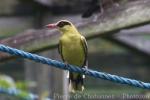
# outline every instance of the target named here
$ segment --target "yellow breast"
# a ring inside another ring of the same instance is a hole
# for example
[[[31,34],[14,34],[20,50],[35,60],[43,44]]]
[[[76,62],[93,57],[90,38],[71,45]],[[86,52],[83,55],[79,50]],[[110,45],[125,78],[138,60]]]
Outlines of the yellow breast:
[[[82,66],[84,63],[85,58],[84,49],[81,42],[81,36],[79,35],[66,35],[61,38],[62,44],[62,55],[64,59],[67,63],[79,66]]]

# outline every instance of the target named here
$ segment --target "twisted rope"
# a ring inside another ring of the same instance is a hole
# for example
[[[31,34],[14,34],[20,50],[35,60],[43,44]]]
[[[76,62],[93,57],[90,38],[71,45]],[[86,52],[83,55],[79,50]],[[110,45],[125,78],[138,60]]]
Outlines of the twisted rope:
[[[12,55],[18,56],[22,56],[21,57],[29,59],[34,61],[37,62],[45,64],[50,65],[53,67],[59,68],[61,69],[68,70],[72,72],[80,73],[90,76],[97,78],[101,78],[102,79],[111,81],[116,83],[125,84],[132,86],[146,89],[150,89],[150,83],[146,83],[141,81],[136,80],[122,77],[115,75],[107,74],[109,73],[95,71],[90,69],[81,68],[77,67],[79,66],[67,65],[61,62],[47,58],[34,54],[33,54],[16,49],[0,44],[0,51],[8,53]]]

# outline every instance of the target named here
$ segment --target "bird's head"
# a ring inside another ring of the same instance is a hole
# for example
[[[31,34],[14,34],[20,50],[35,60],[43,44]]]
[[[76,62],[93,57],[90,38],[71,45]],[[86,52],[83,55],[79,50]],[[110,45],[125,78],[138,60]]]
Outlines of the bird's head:
[[[56,23],[46,25],[46,28],[50,29],[57,28],[61,31],[60,32],[64,33],[68,32],[72,32],[76,31],[76,28],[75,27],[70,21],[66,20],[61,20]]]

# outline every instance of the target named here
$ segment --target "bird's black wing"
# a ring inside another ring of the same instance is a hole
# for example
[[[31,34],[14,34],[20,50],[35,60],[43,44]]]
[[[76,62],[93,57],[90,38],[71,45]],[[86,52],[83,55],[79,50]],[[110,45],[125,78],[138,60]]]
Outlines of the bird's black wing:
[[[64,62],[65,62],[62,52],[62,43],[60,39],[58,46],[58,51],[61,56],[61,57],[63,61]]]
[[[86,39],[82,36],[81,37],[81,43],[83,47],[84,51],[85,59],[83,65],[83,66],[87,66],[88,60],[87,62],[88,55],[87,57],[88,53],[88,48]]]

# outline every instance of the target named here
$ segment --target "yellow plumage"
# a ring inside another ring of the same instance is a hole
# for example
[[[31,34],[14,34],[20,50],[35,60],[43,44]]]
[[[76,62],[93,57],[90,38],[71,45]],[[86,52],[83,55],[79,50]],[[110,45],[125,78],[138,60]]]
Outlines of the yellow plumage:
[[[55,24],[58,28],[59,30],[62,34],[62,35],[59,41],[59,52],[63,60],[66,64],[70,64],[75,65],[81,67],[82,67],[86,66],[87,56],[87,46],[86,39],[82,36],[71,22],[64,20],[62,20],[60,21]],[[83,91],[84,89],[83,80],[83,76],[82,74],[74,73],[70,72],[69,75],[69,87],[71,92],[79,91]],[[53,26],[55,25],[51,25],[49,26]]]
[[[84,64],[85,56],[84,52],[84,48],[81,42],[81,35],[79,34],[65,34],[61,37],[60,41],[62,46],[62,51],[63,59],[69,63],[69,64],[73,64],[74,65],[80,66]]]

